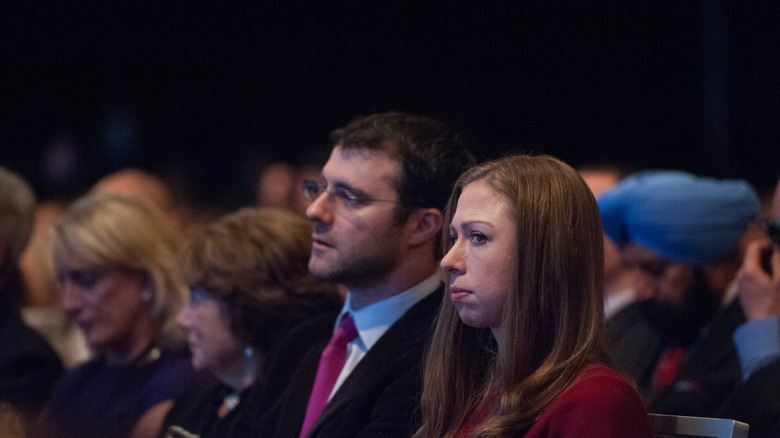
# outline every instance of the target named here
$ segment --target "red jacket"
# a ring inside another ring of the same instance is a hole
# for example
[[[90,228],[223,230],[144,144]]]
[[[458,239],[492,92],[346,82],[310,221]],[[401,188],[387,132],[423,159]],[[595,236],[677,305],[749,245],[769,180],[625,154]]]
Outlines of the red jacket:
[[[568,388],[549,405],[524,437],[529,438],[561,438],[566,437],[589,438],[650,438],[654,436],[646,409],[637,392],[621,375],[603,365],[591,365],[585,369],[572,385]]]
[[[571,385],[545,409],[523,438],[654,438],[646,409],[637,392],[624,377],[603,365],[591,365],[586,368]],[[457,437],[466,436],[486,417],[487,410],[476,413],[464,424],[456,435]]]

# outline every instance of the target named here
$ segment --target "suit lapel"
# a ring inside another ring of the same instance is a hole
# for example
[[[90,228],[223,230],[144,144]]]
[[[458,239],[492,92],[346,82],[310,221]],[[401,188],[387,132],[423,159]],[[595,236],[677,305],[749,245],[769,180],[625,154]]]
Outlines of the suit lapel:
[[[409,309],[399,320],[394,323],[374,345],[361,360],[324,409],[310,430],[309,437],[329,417],[339,411],[359,394],[365,392],[368,384],[395,358],[417,346],[424,346],[432,329],[433,325],[443,294],[443,285]]]

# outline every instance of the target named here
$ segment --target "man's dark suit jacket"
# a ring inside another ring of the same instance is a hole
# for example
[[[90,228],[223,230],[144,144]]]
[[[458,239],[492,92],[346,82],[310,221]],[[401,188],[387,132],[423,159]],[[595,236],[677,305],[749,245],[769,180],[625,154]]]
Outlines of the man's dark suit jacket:
[[[422,389],[422,371],[424,352],[434,320],[443,296],[443,286],[410,309],[387,331],[367,353],[334,395],[310,430],[308,436],[320,438],[331,437],[409,437],[420,425],[419,403]],[[302,331],[320,338],[306,353],[283,395],[261,419],[252,435],[256,437],[279,438],[298,438],[318,366],[320,355],[331,337],[337,313],[323,316],[304,324],[290,337],[294,338]],[[290,348],[295,349],[295,345],[284,345],[281,349]]]
[[[722,416],[739,420],[749,424],[749,438],[773,438],[780,437],[780,359],[761,368],[752,374],[746,382],[740,388],[731,404],[730,409]]]
[[[638,383],[649,381],[662,346],[662,338],[641,313],[641,302],[633,302],[616,313],[606,320],[605,326],[607,351],[612,358],[617,369]]]
[[[63,366],[59,357],[45,339],[22,321],[18,308],[10,299],[11,292],[4,288],[0,293],[0,402],[8,402],[28,419],[33,419],[37,416],[57,379],[63,372]]]
[[[734,299],[728,307],[719,313],[707,327],[704,334],[688,349],[672,383],[654,393],[648,411],[655,413],[696,416],[717,417],[724,409],[735,392],[741,379],[741,369],[732,336],[737,327],[746,321],[739,299]]]

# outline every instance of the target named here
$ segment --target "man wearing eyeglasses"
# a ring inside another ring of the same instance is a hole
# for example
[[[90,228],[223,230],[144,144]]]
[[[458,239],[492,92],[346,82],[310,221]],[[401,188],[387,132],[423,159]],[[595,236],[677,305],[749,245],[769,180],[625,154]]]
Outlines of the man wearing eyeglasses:
[[[728,415],[746,422],[750,425],[750,438],[780,437],[780,214],[780,180],[775,190],[770,219],[761,222],[768,238],[755,240],[749,244],[741,268],[737,275],[739,296],[747,321],[736,330],[734,337],[741,364],[743,382],[733,401]]]
[[[744,181],[706,178],[675,171],[646,171],[628,177],[598,199],[605,233],[620,246],[623,263],[635,272],[635,290],[644,316],[659,334],[662,341],[653,361],[638,383],[649,397],[649,412],[712,417],[720,414],[734,392],[741,368],[731,335],[745,320],[739,300],[735,300],[735,277],[741,261],[739,256],[740,240],[758,212],[759,202],[756,192]]]
[[[321,338],[305,355],[284,394],[261,421],[255,436],[291,437],[409,437],[419,425],[418,411],[422,359],[426,338],[442,298],[442,283],[438,266],[442,213],[455,180],[473,161],[458,135],[445,125],[432,119],[401,113],[383,113],[356,119],[331,134],[333,150],[323,169],[321,181],[304,181],[303,194],[310,203],[306,213],[314,224],[312,252],[308,267],[316,276],[346,285],[348,294],[341,312],[310,321],[299,328],[298,333],[314,333]],[[356,338],[347,341],[346,352],[329,385],[322,385],[326,359],[323,353],[331,337],[348,331]],[[285,357],[285,348],[293,349],[296,345],[284,345],[278,356]],[[340,327],[349,318],[352,329]]]

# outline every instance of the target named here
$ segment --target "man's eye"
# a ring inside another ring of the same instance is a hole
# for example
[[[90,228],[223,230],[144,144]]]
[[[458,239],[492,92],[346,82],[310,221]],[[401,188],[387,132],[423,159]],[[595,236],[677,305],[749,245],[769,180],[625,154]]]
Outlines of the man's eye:
[[[350,203],[357,203],[361,201],[361,198],[354,194],[343,188],[335,188],[334,191],[334,195],[345,202]]]

